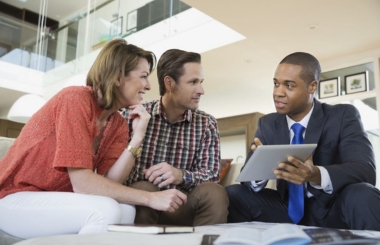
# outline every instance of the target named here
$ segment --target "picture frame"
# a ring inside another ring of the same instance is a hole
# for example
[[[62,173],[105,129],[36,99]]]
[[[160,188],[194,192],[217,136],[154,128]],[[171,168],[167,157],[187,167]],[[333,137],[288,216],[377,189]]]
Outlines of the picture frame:
[[[340,77],[334,77],[336,78],[325,79],[327,80],[322,80],[319,82],[318,91],[318,98],[321,99],[339,96],[340,94]]]
[[[110,36],[113,37],[121,36],[122,34],[123,17],[121,15],[120,17],[112,21],[111,22],[110,32]]]
[[[130,12],[127,15],[127,23],[126,27],[127,25],[126,31],[129,32],[135,30],[136,30],[137,24],[137,10],[134,10]]]
[[[364,72],[362,72],[345,76],[345,86],[346,94],[350,94],[355,93],[364,92],[368,90],[368,72],[366,71]]]

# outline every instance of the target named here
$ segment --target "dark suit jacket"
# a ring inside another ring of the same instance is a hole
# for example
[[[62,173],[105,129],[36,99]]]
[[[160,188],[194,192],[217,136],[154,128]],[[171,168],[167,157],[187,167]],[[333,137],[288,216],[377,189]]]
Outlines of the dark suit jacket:
[[[307,127],[304,142],[306,144],[315,143],[319,144],[313,153],[313,161],[314,165],[325,167],[330,176],[333,188],[333,194],[328,194],[321,190],[315,189],[308,183],[308,191],[312,193],[321,206],[328,207],[333,201],[337,194],[346,186],[354,183],[367,182],[375,186],[376,176],[374,157],[372,146],[368,139],[361,122],[359,113],[355,107],[347,104],[329,105],[320,102],[314,99],[314,108]],[[275,113],[271,113],[260,118],[256,135],[264,145],[285,144],[289,144],[290,140],[286,116]],[[282,199],[287,202],[288,194],[287,188],[288,184],[283,180],[277,180],[277,189]],[[248,155],[247,160],[251,156],[252,150]]]

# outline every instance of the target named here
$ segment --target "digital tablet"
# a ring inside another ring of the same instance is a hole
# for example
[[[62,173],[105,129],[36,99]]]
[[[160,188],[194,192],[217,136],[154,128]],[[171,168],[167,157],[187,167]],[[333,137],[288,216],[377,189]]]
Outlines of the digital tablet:
[[[316,148],[317,144],[295,144],[293,145],[264,145],[258,146],[254,153],[251,156],[239,175],[236,180],[236,182],[241,182],[259,180],[277,179],[273,172],[278,166],[278,163],[283,162],[288,162],[287,159],[288,156],[292,156],[304,162],[311,154],[315,148]]]

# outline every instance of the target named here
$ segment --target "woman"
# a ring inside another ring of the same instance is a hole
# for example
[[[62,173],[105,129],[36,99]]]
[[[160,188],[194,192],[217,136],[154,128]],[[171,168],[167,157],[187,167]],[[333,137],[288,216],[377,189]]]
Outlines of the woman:
[[[122,39],[117,39],[108,43],[99,54],[87,76],[87,86],[65,88],[48,101],[30,120],[6,155],[0,162],[0,229],[11,235],[22,238],[74,233],[88,233],[106,231],[108,223],[133,223],[135,214],[134,205],[143,205],[165,211],[173,211],[186,201],[186,196],[178,191],[149,193],[130,188],[121,184],[127,179],[138,154],[137,150],[142,142],[150,116],[140,104],[144,93],[151,88],[147,78],[153,68],[155,61],[154,54],[127,43]],[[131,116],[136,118],[133,125],[134,134],[128,146],[128,127],[123,117],[118,113],[118,109],[126,107],[132,109]]]

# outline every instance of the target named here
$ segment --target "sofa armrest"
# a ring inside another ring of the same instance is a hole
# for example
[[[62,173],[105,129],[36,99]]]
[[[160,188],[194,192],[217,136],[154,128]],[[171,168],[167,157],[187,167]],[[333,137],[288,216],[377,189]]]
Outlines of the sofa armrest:
[[[15,237],[12,236],[0,230],[0,245],[11,245],[23,240],[23,239]]]
[[[8,150],[13,144],[15,140],[14,138],[1,137],[0,135],[0,159],[2,159],[6,154],[6,153]]]
[[[232,163],[227,172],[224,178],[223,179],[220,184],[225,187],[226,186],[233,184],[239,184],[239,182],[235,182],[235,181],[238,176],[243,165],[243,163]]]
[[[1,137],[0,135],[0,161],[6,154],[6,153],[13,144],[15,139],[13,138]],[[13,244],[17,242],[22,240],[22,239],[14,237],[0,230],[0,245],[8,245]]]

